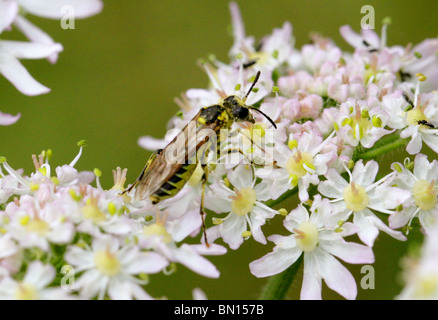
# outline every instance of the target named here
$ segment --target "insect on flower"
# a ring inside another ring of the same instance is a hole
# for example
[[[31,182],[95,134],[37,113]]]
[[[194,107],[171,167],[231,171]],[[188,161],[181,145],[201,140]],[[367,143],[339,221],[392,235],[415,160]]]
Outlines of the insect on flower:
[[[419,120],[417,121],[418,125],[422,125],[427,127],[431,129],[434,129],[435,127],[434,125],[426,120]]]
[[[206,238],[204,210],[204,196],[208,173],[206,159],[210,150],[210,145],[216,141],[216,148],[220,141],[219,137],[221,129],[230,129],[234,122],[249,122],[254,124],[255,120],[249,110],[254,110],[262,114],[276,128],[276,124],[266,114],[252,106],[245,105],[245,101],[260,77],[260,70],[256,75],[246,95],[242,98],[232,95],[226,97],[217,104],[202,108],[197,114],[165,148],[157,150],[149,159],[146,165],[135,182],[122,193],[130,192],[135,186],[134,199],[139,200],[151,199],[152,205],[174,196],[181,190],[194,173],[198,165],[201,165],[203,171],[202,182],[202,190],[200,208],[205,244],[209,246]],[[169,162],[169,155],[174,155],[173,159]],[[231,152],[243,152],[239,150],[229,150]],[[220,150],[219,146],[216,150]]]

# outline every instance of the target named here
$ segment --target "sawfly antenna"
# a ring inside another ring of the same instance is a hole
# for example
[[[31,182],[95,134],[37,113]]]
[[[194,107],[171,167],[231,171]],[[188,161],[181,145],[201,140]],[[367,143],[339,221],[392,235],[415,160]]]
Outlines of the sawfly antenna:
[[[261,72],[259,71],[258,71],[252,84],[246,95],[244,96],[243,101],[245,101],[257,82],[260,76]]]
[[[274,121],[268,116],[263,112],[260,110],[251,106],[249,106],[249,108],[256,111],[260,113],[273,125],[276,130],[277,128],[277,127]]]

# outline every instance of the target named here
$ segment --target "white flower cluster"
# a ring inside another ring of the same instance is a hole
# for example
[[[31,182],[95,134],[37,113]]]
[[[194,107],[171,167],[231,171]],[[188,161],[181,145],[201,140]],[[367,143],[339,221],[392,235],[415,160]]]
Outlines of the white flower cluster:
[[[426,146],[438,153],[438,92],[438,39],[428,39],[413,47],[386,46],[386,24],[380,37],[370,29],[357,34],[347,26],[341,27],[341,34],[354,48],[354,53],[344,52],[331,40],[314,34],[311,44],[295,49],[291,23],[286,23],[256,43],[254,38],[246,36],[238,7],[231,2],[234,43],[230,51],[230,64],[212,58],[201,63],[212,83],[209,89],[189,89],[177,102],[182,110],[168,123],[172,131],[163,141],[143,136],[138,143],[148,149],[163,148],[204,107],[216,104],[228,95],[245,96],[259,70],[262,75],[245,102],[264,113],[254,112],[255,123],[233,123],[231,143],[242,147],[238,155],[240,162],[207,164],[209,172],[206,187],[201,188],[204,170],[200,165],[177,194],[155,205],[148,200],[136,201],[132,192],[125,192],[126,170],[114,170],[114,188],[104,191],[99,182],[100,171],[78,172],[74,167],[82,151],[69,165],[59,166],[53,171],[49,163],[51,150],[34,157],[35,172],[28,176],[14,169],[2,157],[0,179],[0,298],[23,299],[81,298],[152,299],[145,289],[151,273],[171,273],[178,263],[205,277],[218,278],[220,272],[203,255],[223,255],[227,248],[214,242],[221,241],[235,251],[250,237],[262,244],[272,241],[275,245],[273,251],[250,263],[249,269],[257,278],[279,274],[300,261],[305,263],[301,299],[321,299],[322,279],[328,287],[349,300],[357,297],[356,281],[350,272],[338,259],[351,264],[374,263],[373,245],[381,231],[397,240],[406,241],[417,219],[425,237],[421,263],[406,279],[407,285],[400,298],[435,298],[438,291],[438,272],[436,265],[438,210],[438,160],[429,161],[422,151]],[[416,158],[392,163],[390,172],[383,173],[376,158],[398,148],[403,148]],[[184,243],[188,237],[198,236],[203,227],[200,210],[203,191],[207,218],[206,243],[191,245]],[[286,235],[266,235],[262,228],[268,220],[283,218]],[[296,193],[299,203],[297,208],[273,210],[274,205]],[[0,0],[12,17],[18,2],[24,8],[32,1]],[[267,159],[250,160],[257,147],[265,152]],[[273,135],[269,145],[257,145],[268,132]],[[66,265],[74,270],[74,279],[61,272]],[[17,20],[0,16],[0,27]],[[96,187],[89,185],[96,178]],[[2,48],[0,41],[0,72]],[[269,119],[275,122],[276,130]]]
[[[253,166],[249,163],[237,165],[216,165],[209,178],[205,204],[215,225],[207,229],[207,238],[211,243],[220,237],[232,249],[238,249],[245,239],[251,238],[263,244],[268,243],[261,227],[278,213],[286,216],[283,223],[291,236],[272,235],[267,238],[276,245],[272,252],[250,264],[250,270],[257,278],[280,274],[304,255],[304,275],[301,298],[321,299],[322,281],[345,298],[355,299],[357,290],[354,278],[334,257],[349,263],[365,264],[374,262],[373,244],[381,231],[400,241],[405,241],[416,217],[426,237],[437,219],[438,160],[430,162],[422,152],[424,144],[438,153],[438,39],[427,39],[416,46],[386,46],[386,23],[380,37],[372,30],[364,30],[358,35],[348,25],[340,28],[341,35],[354,49],[354,53],[344,52],[331,40],[318,35],[312,35],[312,43],[295,49],[291,23],[286,23],[256,43],[255,38],[247,37],[237,4],[231,3],[234,43],[230,51],[230,63],[224,63],[213,57],[201,63],[212,83],[209,89],[189,89],[176,101],[182,109],[170,122],[169,136],[160,141],[147,136],[139,138],[139,144],[147,149],[163,148],[203,107],[212,105],[229,95],[244,96],[258,71],[262,73],[255,89],[245,103],[255,106],[275,121],[277,129],[273,129],[267,118],[255,112],[256,124],[235,123],[233,127],[238,135],[254,137],[251,141],[257,144],[257,135],[273,131],[273,142],[268,150],[276,165],[268,167]],[[376,158],[398,148],[403,148],[416,159],[392,163],[390,174],[382,174]],[[187,212],[199,206],[200,190],[187,185],[172,201],[172,206],[165,202],[159,206],[172,212],[190,193],[195,195]],[[270,207],[296,192],[300,202],[296,209],[275,211]],[[343,238],[357,234],[363,244],[347,242]],[[250,159],[255,147],[241,149],[245,159]],[[389,215],[389,226],[381,219]]]
[[[1,171],[1,202],[4,207],[0,214],[0,299],[63,299],[72,298],[151,299],[143,288],[148,282],[148,275],[162,271],[171,273],[177,262],[204,276],[214,278],[219,277],[219,272],[203,255],[225,254],[226,249],[216,244],[207,249],[202,245],[184,244],[177,246],[173,235],[166,230],[166,215],[157,215],[153,222],[151,216],[133,217],[128,214],[136,209],[129,204],[129,199],[120,195],[126,178],[126,170],[114,170],[114,187],[107,191],[102,189],[97,177],[97,188],[89,185],[101,172],[78,172],[74,167],[82,152],[84,142],[80,142],[80,153],[70,164],[57,167],[54,174],[49,162],[51,150],[44,152],[38,157],[34,156],[35,172],[28,177],[11,168],[4,158],[0,159],[5,172]],[[75,271],[71,278],[60,273],[66,266]]]

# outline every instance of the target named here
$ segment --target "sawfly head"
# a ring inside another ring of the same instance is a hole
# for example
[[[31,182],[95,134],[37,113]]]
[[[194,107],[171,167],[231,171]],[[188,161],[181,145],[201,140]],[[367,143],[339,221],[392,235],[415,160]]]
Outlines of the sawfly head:
[[[246,122],[255,123],[255,119],[249,110],[254,110],[260,113],[277,129],[275,122],[271,119],[264,113],[258,109],[251,106],[246,105],[246,100],[248,96],[254,87],[258,80],[260,76],[260,70],[256,75],[254,80],[251,86],[246,95],[242,99],[234,95],[229,96],[223,100],[223,105],[228,111],[233,121],[238,122]]]

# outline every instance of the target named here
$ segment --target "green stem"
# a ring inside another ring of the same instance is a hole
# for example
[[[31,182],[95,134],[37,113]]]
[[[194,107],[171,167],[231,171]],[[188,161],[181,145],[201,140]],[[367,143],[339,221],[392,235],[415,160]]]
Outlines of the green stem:
[[[376,158],[378,156],[391,151],[399,148],[408,144],[408,139],[403,139],[399,138],[399,139],[392,141],[389,143],[381,145],[375,148],[370,149],[364,152],[354,155],[353,160],[355,161],[359,159],[367,160]]]
[[[263,289],[261,294],[258,300],[282,300],[286,295],[293,281],[296,277],[301,266],[303,261],[303,255],[301,255],[299,259],[287,269],[281,273],[273,276],[269,278],[267,283]]]
[[[269,200],[263,203],[265,204],[265,205],[270,207],[271,208],[276,205],[282,202],[288,198],[292,196],[298,192],[298,188],[296,187],[292,189],[287,191],[280,196],[280,197],[274,200]]]

